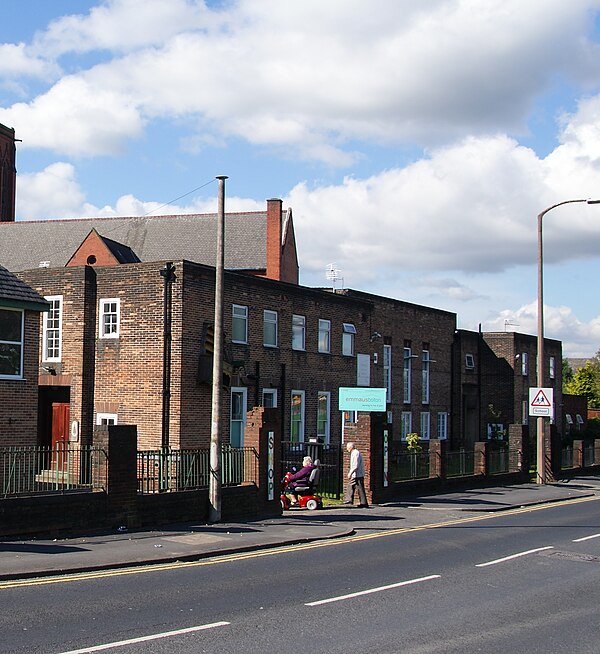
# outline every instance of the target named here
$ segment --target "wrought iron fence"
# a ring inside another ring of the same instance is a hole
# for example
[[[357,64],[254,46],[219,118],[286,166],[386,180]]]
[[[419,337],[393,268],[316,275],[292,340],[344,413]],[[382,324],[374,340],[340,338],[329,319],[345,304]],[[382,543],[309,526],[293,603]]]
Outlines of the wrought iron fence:
[[[567,469],[573,467],[573,447],[568,446],[561,449],[561,469]]]
[[[302,465],[303,456],[310,456],[314,460],[319,460],[320,471],[318,489],[320,495],[328,498],[339,499],[342,495],[342,477],[341,473],[342,459],[342,454],[340,446],[320,443],[288,441],[282,441],[281,448],[281,479],[289,471],[294,468],[299,469]]]
[[[594,466],[595,462],[595,443],[591,442],[584,443],[583,456],[583,463],[584,467]]]
[[[0,448],[0,483],[3,497],[48,493],[61,493],[78,490],[80,491],[101,490],[106,487],[106,453],[98,447],[67,444],[50,447],[35,446]]]
[[[137,468],[138,492],[144,494],[171,491],[189,490],[208,487],[210,476],[210,452],[208,448],[187,449],[183,450],[168,448],[164,449],[137,451]],[[245,483],[258,483],[259,465],[257,451],[253,448],[233,448],[223,445],[221,453],[221,483],[225,486],[239,485]]]
[[[507,443],[498,443],[489,448],[487,455],[487,474],[492,475],[509,473],[510,467],[510,453]]]
[[[430,456],[429,451],[413,452],[406,450],[406,446],[397,442],[392,442],[389,447],[388,454],[388,478],[390,482],[428,478],[430,470]]]
[[[467,476],[474,475],[474,450],[468,451],[464,449],[459,449],[461,450],[447,452],[445,455],[445,476],[450,477]]]

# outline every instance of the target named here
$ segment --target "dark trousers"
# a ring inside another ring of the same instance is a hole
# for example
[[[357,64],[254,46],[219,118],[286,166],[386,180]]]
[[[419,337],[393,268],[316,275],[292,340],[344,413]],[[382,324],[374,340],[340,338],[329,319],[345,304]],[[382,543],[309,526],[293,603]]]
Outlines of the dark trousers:
[[[359,491],[358,492],[359,501],[360,505],[368,505],[365,489],[364,482],[364,477],[358,477],[348,480],[344,501],[346,502],[353,503],[355,490]]]

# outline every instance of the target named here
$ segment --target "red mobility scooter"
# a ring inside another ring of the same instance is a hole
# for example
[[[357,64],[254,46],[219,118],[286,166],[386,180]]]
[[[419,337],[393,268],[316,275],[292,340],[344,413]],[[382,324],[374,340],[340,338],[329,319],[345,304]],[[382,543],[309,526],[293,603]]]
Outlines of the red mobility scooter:
[[[301,482],[294,487],[294,492],[298,497],[298,504],[296,506],[310,510],[314,510],[323,508],[322,498],[315,492],[319,479],[320,473],[319,467],[320,461],[315,459],[314,463],[315,467],[312,471],[306,483]],[[283,480],[283,489],[280,497],[282,508],[285,510],[290,509],[292,505],[290,500],[286,494],[286,490],[289,480],[293,473],[288,471]]]

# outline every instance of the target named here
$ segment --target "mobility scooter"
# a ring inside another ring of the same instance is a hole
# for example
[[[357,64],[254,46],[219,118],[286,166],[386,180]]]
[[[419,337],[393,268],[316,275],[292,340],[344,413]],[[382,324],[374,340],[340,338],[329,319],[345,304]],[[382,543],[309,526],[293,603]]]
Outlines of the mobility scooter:
[[[306,483],[300,481],[294,489],[294,493],[298,496],[298,505],[293,505],[302,508],[306,508],[312,510],[323,508],[322,498],[315,492],[319,479],[320,474],[319,465],[319,460],[314,460],[315,467],[312,471]],[[282,508],[285,510],[292,508],[292,504],[286,493],[289,479],[293,473],[288,471],[283,480],[283,489],[280,497]]]

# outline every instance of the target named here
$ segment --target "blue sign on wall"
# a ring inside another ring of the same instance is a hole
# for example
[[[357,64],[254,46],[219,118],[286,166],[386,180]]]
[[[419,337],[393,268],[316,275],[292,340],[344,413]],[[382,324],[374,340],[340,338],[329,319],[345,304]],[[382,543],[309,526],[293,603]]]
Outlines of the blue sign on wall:
[[[346,411],[386,412],[386,388],[344,387],[339,387],[339,411]]]

